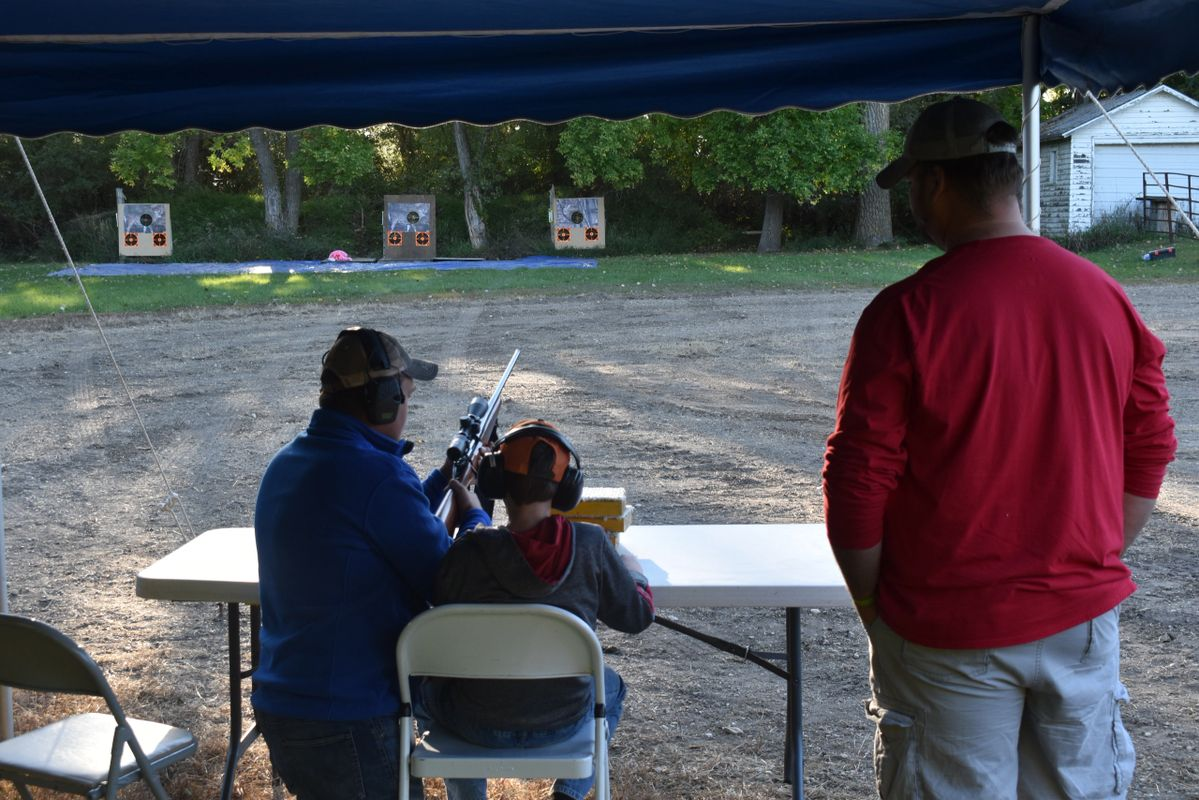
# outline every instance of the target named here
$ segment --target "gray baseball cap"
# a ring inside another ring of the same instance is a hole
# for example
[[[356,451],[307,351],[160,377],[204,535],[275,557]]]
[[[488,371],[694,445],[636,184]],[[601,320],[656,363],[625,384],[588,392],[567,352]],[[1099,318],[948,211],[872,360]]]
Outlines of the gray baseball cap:
[[[891,189],[908,175],[918,161],[944,161],[991,153],[1017,153],[1016,143],[1008,140],[1011,136],[989,137],[988,133],[998,124],[1007,125],[1009,132],[1014,131],[999,112],[986,104],[966,98],[958,97],[928,107],[919,116],[907,134],[903,154],[888,165],[876,175],[876,182],[882,189]]]

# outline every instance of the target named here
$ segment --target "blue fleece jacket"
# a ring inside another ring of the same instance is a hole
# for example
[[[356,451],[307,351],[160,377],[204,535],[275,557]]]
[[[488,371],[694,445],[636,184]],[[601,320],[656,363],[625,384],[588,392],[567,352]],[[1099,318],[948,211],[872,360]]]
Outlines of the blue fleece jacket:
[[[254,675],[253,705],[270,713],[296,718],[330,720],[357,720],[393,714],[400,708],[393,650],[401,630],[416,614],[428,607],[437,567],[451,543],[444,526],[431,509],[447,487],[438,469],[422,481],[402,457],[408,445],[380,434],[350,416],[332,410],[317,409],[307,430],[279,451],[268,466],[260,485],[255,515],[262,615],[260,664]],[[464,529],[491,522],[485,512],[474,510],[463,516]]]

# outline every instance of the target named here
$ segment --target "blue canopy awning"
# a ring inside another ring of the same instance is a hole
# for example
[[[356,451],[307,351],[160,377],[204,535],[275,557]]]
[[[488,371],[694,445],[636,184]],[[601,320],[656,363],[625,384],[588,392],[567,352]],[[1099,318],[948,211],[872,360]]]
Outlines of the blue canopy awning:
[[[1022,76],[1021,32],[1026,18],[1039,17],[1039,73],[1044,84],[1108,90],[1151,84],[1173,71],[1199,71],[1199,53],[1188,32],[1199,31],[1199,3],[1194,0],[1051,0],[1026,4],[988,0],[844,0],[834,3],[793,0],[697,0],[530,3],[510,0],[443,0],[421,3],[386,0],[208,0],[202,3],[141,5],[104,0],[61,0],[55,4],[10,4],[0,24],[0,132],[34,137],[64,130],[101,135],[129,129],[160,133],[189,128],[229,131],[255,126],[292,130],[319,124],[356,128],[389,121],[420,127],[456,119],[484,124],[519,118],[550,122],[586,115],[623,119],[654,111],[687,117],[722,108],[758,114],[784,107],[823,109],[858,100],[896,101],[931,92],[964,92],[1020,84]]]

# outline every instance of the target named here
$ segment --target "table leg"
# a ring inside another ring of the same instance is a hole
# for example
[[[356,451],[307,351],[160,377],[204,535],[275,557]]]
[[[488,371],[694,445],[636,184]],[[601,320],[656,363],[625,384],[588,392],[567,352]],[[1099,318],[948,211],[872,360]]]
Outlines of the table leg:
[[[789,607],[786,611],[786,620],[787,692],[787,706],[784,763],[784,780],[792,785],[792,800],[803,800],[803,740],[802,685],[801,617],[799,608]]]
[[[230,720],[229,740],[225,763],[225,771],[220,794],[220,800],[231,800],[236,770],[241,757],[259,734],[254,724],[242,737],[242,681],[251,675],[258,664],[259,646],[260,610],[258,606],[252,606],[250,615],[251,663],[249,670],[243,671],[241,661],[240,614],[240,603],[229,603],[227,612],[228,624]]]

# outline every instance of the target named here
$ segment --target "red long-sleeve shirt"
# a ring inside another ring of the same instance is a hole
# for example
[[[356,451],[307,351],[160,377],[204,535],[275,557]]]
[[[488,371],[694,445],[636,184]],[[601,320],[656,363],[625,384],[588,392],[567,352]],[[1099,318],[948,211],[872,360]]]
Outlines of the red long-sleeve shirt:
[[[1066,629],[1109,610],[1136,589],[1120,556],[1123,543],[1123,492],[1155,498],[1176,445],[1163,373],[1164,346],[1146,327],[1118,283],[1089,262],[1040,237],[1025,236],[975,241],[958,247],[880,293],[859,319],[842,377],[835,430],[828,440],[823,477],[828,535],[834,548],[865,549],[883,543],[877,605],[885,621],[904,638],[928,646],[950,648],[998,647],[1032,641]]]

